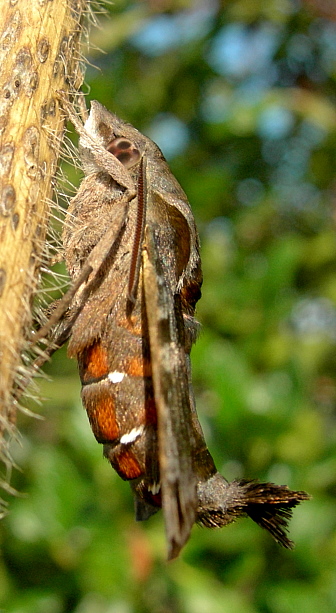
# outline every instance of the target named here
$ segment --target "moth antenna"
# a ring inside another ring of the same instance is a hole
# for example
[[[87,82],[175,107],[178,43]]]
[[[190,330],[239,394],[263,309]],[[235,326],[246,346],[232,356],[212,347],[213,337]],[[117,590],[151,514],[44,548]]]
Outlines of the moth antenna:
[[[134,304],[136,300],[136,296],[139,279],[141,260],[141,255],[146,217],[146,204],[145,200],[146,188],[145,169],[146,163],[144,155],[140,162],[140,168],[137,189],[138,202],[136,224],[133,247],[132,251],[128,289],[128,299]]]

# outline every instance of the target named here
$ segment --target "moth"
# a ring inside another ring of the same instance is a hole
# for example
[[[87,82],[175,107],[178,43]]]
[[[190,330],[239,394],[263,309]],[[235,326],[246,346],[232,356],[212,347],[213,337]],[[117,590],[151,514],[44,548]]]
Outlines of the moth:
[[[209,527],[221,527],[247,514],[286,548],[293,547],[285,532],[292,508],[309,497],[304,491],[292,491],[285,486],[238,479],[230,483],[218,472],[207,448],[197,415],[191,381],[190,350],[196,339],[199,326],[194,317],[195,306],[201,294],[202,276],[197,229],[187,197],[171,172],[160,150],[151,140],[94,101],[84,126],[69,106],[67,111],[79,134],[79,152],[85,176],[68,209],[63,235],[65,260],[73,285],[68,296],[68,307],[58,345],[69,336],[68,355],[77,358],[82,386],[81,395],[94,435],[103,448],[105,456],[122,479],[129,481],[134,494],[136,519],[145,520],[162,508],[164,516],[169,560],[175,558],[188,539],[194,522]]]

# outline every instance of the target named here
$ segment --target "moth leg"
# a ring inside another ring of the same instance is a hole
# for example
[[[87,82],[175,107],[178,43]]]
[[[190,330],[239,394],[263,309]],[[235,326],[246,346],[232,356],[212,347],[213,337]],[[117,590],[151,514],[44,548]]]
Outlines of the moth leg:
[[[133,245],[128,288],[128,297],[132,304],[135,305],[141,265],[141,250],[143,242],[144,233],[146,218],[146,195],[147,191],[146,178],[146,158],[143,156],[140,163],[140,168],[138,184],[137,211],[136,227],[135,232]]]
[[[82,96],[77,98],[79,105],[81,121],[76,113],[73,109],[72,103],[70,103],[69,98],[67,93],[61,90],[57,90],[56,94],[61,106],[70,120],[74,126],[78,134],[83,133],[84,127],[82,121],[86,121],[88,117],[88,112],[86,108],[85,101],[83,101]]]
[[[84,93],[82,91],[78,91],[80,92],[77,92],[76,97],[77,102],[80,112],[81,117],[84,123],[88,118],[89,116],[89,113],[86,106]]]
[[[73,284],[72,286],[59,301],[51,316],[45,324],[31,336],[31,342],[35,343],[46,337],[52,328],[57,325],[68,310],[73,299],[81,285],[87,280],[93,269],[89,263],[86,263],[83,267],[82,271],[80,275]]]

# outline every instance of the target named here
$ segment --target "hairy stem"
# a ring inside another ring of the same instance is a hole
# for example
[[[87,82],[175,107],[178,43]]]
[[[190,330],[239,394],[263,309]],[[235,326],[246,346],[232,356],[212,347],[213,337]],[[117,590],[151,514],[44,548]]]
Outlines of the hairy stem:
[[[82,73],[79,50],[83,18],[88,4],[86,0],[55,0],[49,3],[42,0],[31,0],[25,2],[18,0],[0,0],[1,14],[0,35],[0,283],[0,452],[2,460],[9,462],[7,447],[8,435],[15,431],[16,405],[12,395],[13,388],[20,378],[20,356],[31,320],[32,295],[36,287],[49,217],[49,203],[52,197],[53,180],[64,130],[64,115],[58,102],[57,91],[74,94],[82,84]]]

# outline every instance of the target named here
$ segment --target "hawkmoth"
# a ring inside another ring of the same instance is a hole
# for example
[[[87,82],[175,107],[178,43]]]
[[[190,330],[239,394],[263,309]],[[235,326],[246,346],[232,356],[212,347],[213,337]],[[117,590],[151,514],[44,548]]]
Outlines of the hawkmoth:
[[[285,547],[292,547],[286,531],[292,508],[309,497],[304,491],[291,491],[285,486],[242,480],[228,482],[218,472],[207,448],[197,415],[192,387],[189,354],[198,332],[198,325],[194,317],[195,306],[200,296],[202,277],[197,229],[187,197],[171,172],[160,150],[151,140],[107,110],[95,100],[84,126],[69,107],[68,112],[79,134],[79,150],[85,176],[68,209],[63,235],[65,258],[73,287],[63,325],[62,342],[69,336],[68,354],[77,358],[82,386],[82,399],[95,437],[103,446],[105,456],[120,476],[129,481],[134,494],[137,520],[144,520],[163,508],[169,559],[176,557],[187,540],[194,522],[210,527],[221,527],[247,514]]]

